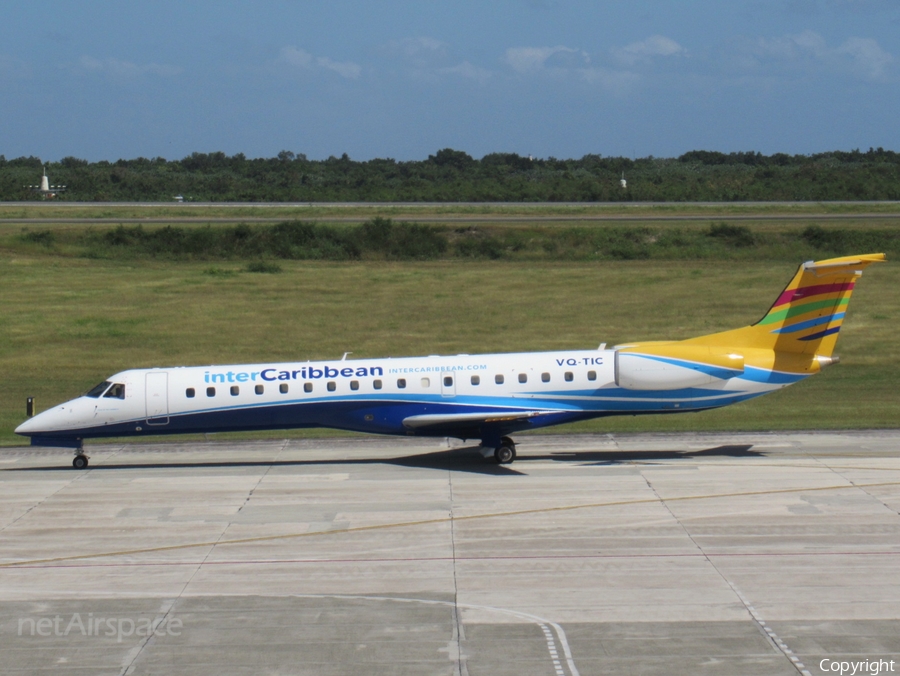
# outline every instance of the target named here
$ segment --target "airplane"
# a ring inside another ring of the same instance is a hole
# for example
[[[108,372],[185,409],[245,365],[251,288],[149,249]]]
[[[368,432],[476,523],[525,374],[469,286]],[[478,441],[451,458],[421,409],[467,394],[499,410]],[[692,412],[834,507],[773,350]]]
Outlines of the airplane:
[[[46,173],[46,169],[44,169],[40,185],[38,186],[31,185],[27,187],[33,191],[41,194],[46,199],[51,199],[57,196],[57,194],[66,190],[66,186],[62,185],[58,186],[51,186]]]
[[[883,252],[804,262],[761,320],[746,327],[678,341],[636,342],[588,350],[347,360],[347,353],[341,360],[140,369],[118,372],[81,396],[47,410],[21,424],[14,432],[30,437],[32,445],[75,449],[73,468],[89,467],[82,441],[92,438],[322,427],[390,435],[442,437],[479,440],[481,455],[506,465],[516,459],[515,432],[605,416],[702,411],[748,400],[795,383],[840,360],[833,352],[856,281],[868,265],[886,260]]]

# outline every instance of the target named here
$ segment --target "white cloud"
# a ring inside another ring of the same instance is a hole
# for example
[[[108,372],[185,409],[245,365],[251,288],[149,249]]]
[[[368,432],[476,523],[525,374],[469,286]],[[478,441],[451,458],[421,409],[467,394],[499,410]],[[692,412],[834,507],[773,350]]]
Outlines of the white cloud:
[[[612,49],[613,56],[620,62],[630,65],[641,63],[648,63],[655,57],[670,57],[683,55],[687,52],[683,47],[670,38],[660,35],[653,35],[642,41],[632,43],[624,47]]]
[[[759,38],[757,51],[760,56],[776,59],[789,60],[796,60],[809,57],[820,58],[824,57],[828,51],[825,39],[820,35],[810,30],[806,30],[799,34],[782,36],[774,38]]]
[[[280,60],[292,66],[300,68],[311,69],[313,64],[314,58],[311,54],[302,49],[291,46],[281,48],[280,56]]]
[[[463,78],[475,80],[482,84],[491,78],[492,74],[490,71],[474,65],[468,61],[464,61],[456,66],[437,69],[438,74],[456,75]]]
[[[448,44],[424,35],[423,37],[407,38],[400,40],[394,40],[382,45],[380,51],[390,58],[400,60],[406,67],[411,69],[410,74],[416,78],[429,78],[433,77],[435,69],[447,67],[453,63],[448,53]]]
[[[467,59],[460,60],[447,43],[427,36],[389,41],[381,47],[382,53],[392,58],[400,60],[408,76],[418,81],[435,83],[446,77],[453,77],[476,81],[482,85],[494,76],[491,71],[476,65]]]
[[[102,60],[86,55],[80,58],[75,71],[81,74],[90,73],[101,73],[117,79],[127,80],[134,79],[143,75],[150,74],[165,77],[175,76],[182,72],[181,68],[173,66],[154,63],[141,64],[110,58]]]
[[[875,39],[852,37],[836,48],[829,47],[825,39],[814,31],[806,30],[799,34],[766,39],[760,38],[754,51],[758,58],[784,62],[793,65],[805,63],[818,65],[834,70],[849,70],[864,78],[875,80],[883,79],[887,75],[894,58],[891,54],[883,49]]]
[[[412,58],[424,56],[429,57],[433,55],[445,55],[447,45],[439,40],[424,36],[415,38],[406,38],[402,40],[389,42],[386,46],[388,51]]]
[[[881,48],[877,41],[870,39],[853,37],[847,40],[836,50],[838,54],[844,55],[851,59],[859,72],[871,79],[882,79],[886,74],[889,66],[894,60],[893,56]]]
[[[338,62],[326,57],[317,57],[316,64],[321,67],[335,72],[345,78],[354,79],[359,77],[362,70],[361,66],[352,62]]]
[[[629,71],[621,70],[615,70],[599,67],[591,67],[589,68],[579,69],[579,73],[586,82],[597,85],[606,90],[618,96],[624,95],[634,88],[639,82],[641,78],[638,74]]]
[[[519,73],[525,73],[540,70],[546,68],[572,68],[577,66],[590,64],[590,60],[586,52],[563,46],[553,47],[528,47],[508,48],[502,60]]]
[[[611,68],[592,64],[590,56],[584,51],[560,45],[553,47],[523,47],[507,49],[502,60],[519,74],[547,73],[557,77],[566,76],[579,79],[588,84],[603,89],[615,96],[624,96],[640,83],[641,76],[626,69]]]
[[[293,67],[305,70],[322,69],[334,72],[347,79],[355,79],[361,76],[362,66],[352,62],[340,62],[324,56],[315,57],[304,49],[291,46],[281,48],[278,61],[285,63]]]

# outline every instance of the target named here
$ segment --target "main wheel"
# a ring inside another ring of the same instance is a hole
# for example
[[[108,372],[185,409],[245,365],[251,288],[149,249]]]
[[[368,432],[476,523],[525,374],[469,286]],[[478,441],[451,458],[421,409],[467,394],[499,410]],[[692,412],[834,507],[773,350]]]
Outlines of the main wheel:
[[[83,469],[87,468],[88,464],[88,458],[83,455],[76,455],[74,459],[72,464],[75,469]]]
[[[495,449],[494,456],[499,464],[510,464],[516,459],[516,452],[514,446],[503,444]]]

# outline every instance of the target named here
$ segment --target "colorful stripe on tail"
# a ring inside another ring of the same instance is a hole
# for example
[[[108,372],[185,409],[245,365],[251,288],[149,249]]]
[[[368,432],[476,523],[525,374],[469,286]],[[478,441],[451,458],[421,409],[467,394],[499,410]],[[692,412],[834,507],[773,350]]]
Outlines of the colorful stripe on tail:
[[[868,264],[884,260],[884,254],[868,254],[804,263],[764,317],[755,326],[763,329],[776,338],[772,349],[783,352],[831,355],[837,335],[840,330],[857,278]]]
[[[803,264],[763,318],[751,326],[681,341],[686,345],[708,346],[712,351],[743,354],[749,363],[765,367],[764,361],[774,357],[779,370],[791,372],[809,372],[818,368],[818,363],[829,363],[841,328],[856,281],[869,264],[886,260],[884,254],[878,253],[807,262]]]

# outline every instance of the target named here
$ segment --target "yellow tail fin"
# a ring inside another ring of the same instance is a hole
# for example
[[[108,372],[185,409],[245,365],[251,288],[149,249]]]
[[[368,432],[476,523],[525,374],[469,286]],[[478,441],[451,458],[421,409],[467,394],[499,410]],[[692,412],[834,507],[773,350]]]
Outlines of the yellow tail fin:
[[[773,350],[778,353],[831,357],[855,283],[865,267],[872,263],[885,261],[885,254],[879,253],[844,257],[804,263],[764,317],[754,325],[742,328],[683,341],[684,343],[736,349],[743,348]]]

